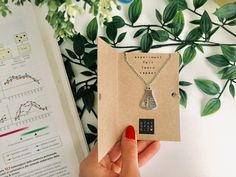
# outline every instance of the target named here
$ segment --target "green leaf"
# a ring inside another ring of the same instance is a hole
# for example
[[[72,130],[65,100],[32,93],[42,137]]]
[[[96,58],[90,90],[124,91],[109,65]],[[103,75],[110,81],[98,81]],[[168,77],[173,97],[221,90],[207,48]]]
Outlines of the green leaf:
[[[208,13],[206,12],[208,11],[204,11],[204,12],[201,18],[200,23],[200,27],[202,31],[204,34],[208,34],[211,30],[212,26],[212,22]]]
[[[182,64],[182,55],[179,53],[178,52],[179,56],[179,66],[183,65]]]
[[[83,60],[86,66],[89,68],[95,65],[96,65],[97,57],[97,49],[95,49],[89,52],[90,53],[85,53],[83,57]]]
[[[148,29],[146,28],[142,28],[140,29],[134,34],[134,38],[138,37],[139,36],[146,30]]]
[[[66,51],[71,58],[76,59],[77,59],[77,58],[76,54],[72,51],[68,49],[66,49]]]
[[[178,8],[178,6],[177,1],[173,1],[169,3],[164,10],[163,15],[163,22],[166,23],[172,20],[175,16],[177,12]]]
[[[74,37],[73,38],[73,49],[78,56],[80,56],[84,54],[85,48],[84,41],[83,37],[79,34]]]
[[[223,54],[229,61],[236,62],[236,48],[232,47],[228,45],[221,45],[221,49]]]
[[[44,1],[42,0],[35,0],[35,5],[38,6]]]
[[[138,19],[141,13],[142,9],[142,0],[134,0],[129,7],[128,12],[128,16],[131,23],[134,24]]]
[[[119,16],[113,16],[112,19],[112,24],[114,28],[123,28],[121,27],[125,26],[125,22],[124,19]]]
[[[180,94],[180,104],[186,108],[187,104],[187,94],[184,90],[180,88],[179,90]]]
[[[97,134],[97,128],[94,126],[90,124],[87,124],[87,125],[89,129],[92,133]]]
[[[178,51],[182,49],[188,45],[189,44],[183,43],[185,44],[180,44],[176,49],[175,51]]]
[[[195,9],[197,9],[204,5],[207,1],[208,0],[193,0],[193,2]]]
[[[219,93],[220,92],[220,88],[218,84],[210,80],[203,80],[195,79],[195,81],[194,79],[195,83],[199,89],[200,89],[205,93],[209,95],[215,95]]]
[[[235,26],[236,24],[236,20],[233,20],[228,23],[226,24],[230,26]]]
[[[192,85],[192,83],[185,81],[180,81],[179,84],[181,86],[188,86]]]
[[[235,79],[236,77],[236,66],[230,66],[232,67],[228,67],[227,70],[223,73],[222,78],[223,79]]]
[[[187,4],[186,0],[168,0],[169,2],[176,1],[177,1],[178,11],[180,11],[184,10],[188,7]]]
[[[155,13],[156,11],[156,17],[158,21],[162,24],[162,16],[160,12],[156,9]]]
[[[50,0],[52,1],[48,1],[48,5],[49,11],[52,11],[53,12],[57,10],[58,8],[58,6],[57,1]]]
[[[229,90],[231,95],[233,96],[231,97],[235,97],[235,88],[233,84],[231,83],[229,86]]]
[[[82,98],[83,94],[84,94],[84,90],[85,90],[84,86],[82,87],[80,87],[76,93],[75,97],[76,101],[77,101]]]
[[[221,7],[214,12],[214,16],[215,14],[218,18],[223,19],[227,19],[225,20],[230,19],[236,17],[236,3],[229,3],[227,4],[226,4]]]
[[[172,22],[175,26],[175,27],[171,29],[172,33],[176,36],[179,36],[183,30],[184,26],[184,16],[182,11],[181,11],[177,12],[177,13]]]
[[[80,73],[85,76],[93,76],[95,74],[89,71],[84,71]]]
[[[85,133],[85,135],[87,142],[88,145],[95,141],[97,137],[98,136],[90,133]]]
[[[195,27],[197,28],[192,29],[188,34],[186,38],[187,41],[194,41],[200,39],[202,35],[201,29],[199,27]]]
[[[196,54],[196,49],[192,46],[187,47],[184,51],[183,57],[183,61],[184,65],[187,65],[188,64],[195,58]]]
[[[215,35],[215,33],[220,27],[219,26],[213,29],[213,30],[209,32],[208,39],[210,39],[210,38],[214,33]]]
[[[156,30],[151,30],[151,36],[152,36],[154,40],[161,42],[164,42],[168,40],[169,38],[169,33],[163,30],[159,30],[155,31]]]
[[[221,103],[220,99],[216,98],[213,98],[209,100],[205,106],[202,112],[201,116],[206,116],[214,113],[218,111],[221,105]]]
[[[200,20],[191,20],[193,21],[188,22],[192,24],[199,25],[200,24]]]
[[[203,49],[202,45],[198,44],[195,44],[196,48],[203,53],[204,53],[204,49]]]
[[[117,43],[119,43],[123,41],[127,33],[128,32],[124,32],[120,34],[117,39]]]
[[[92,90],[88,89],[89,90],[85,90],[84,93],[83,97],[82,98],[84,104],[86,108],[90,113],[92,109],[94,104],[95,98],[94,94]]]
[[[147,33],[145,33],[142,37],[140,43],[141,48],[142,52],[148,52],[150,49],[152,45],[153,41],[151,34]]]
[[[121,28],[125,26],[125,22],[123,18],[119,16],[114,16],[113,15],[112,20],[111,22],[106,23],[106,25],[112,28]]]
[[[115,28],[107,27],[106,29],[106,33],[108,37],[111,41],[115,41],[117,34],[117,28]]]
[[[98,29],[98,25],[96,17],[94,17],[93,20],[90,21],[88,25],[86,30],[87,36],[91,41],[95,41],[96,37],[97,37]]]
[[[171,23],[166,24],[165,26],[169,28],[175,28],[175,24],[171,22]]]
[[[222,55],[217,55],[219,54],[207,57],[207,60],[212,64],[218,67],[222,67],[227,66],[230,64],[228,60]]]
[[[222,74],[222,75],[231,67],[226,67],[224,68],[219,71],[218,70],[218,74]]]
[[[112,43],[108,40],[110,39],[108,39],[104,36],[98,36],[106,42],[106,43],[110,44]]]

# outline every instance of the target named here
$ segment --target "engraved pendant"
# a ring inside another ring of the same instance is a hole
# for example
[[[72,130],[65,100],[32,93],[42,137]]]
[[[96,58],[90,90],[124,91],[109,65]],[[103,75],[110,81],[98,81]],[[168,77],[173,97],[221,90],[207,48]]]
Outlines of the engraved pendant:
[[[153,94],[151,89],[148,85],[145,90],[144,96],[140,104],[140,107],[143,109],[148,110],[152,110],[157,108],[157,104],[153,95]]]

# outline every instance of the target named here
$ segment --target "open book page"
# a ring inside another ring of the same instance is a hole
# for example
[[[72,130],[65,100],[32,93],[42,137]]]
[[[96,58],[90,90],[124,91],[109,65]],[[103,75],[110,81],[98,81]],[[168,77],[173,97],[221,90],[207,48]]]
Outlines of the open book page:
[[[62,105],[58,91],[48,60],[48,56],[43,45],[36,18],[35,18],[33,9],[30,5],[19,8],[15,8],[12,15],[5,18],[0,18],[0,177],[17,176],[17,177],[34,176],[63,176],[73,177],[78,176],[79,170],[78,166],[79,162],[74,144],[63,107],[67,105]]]

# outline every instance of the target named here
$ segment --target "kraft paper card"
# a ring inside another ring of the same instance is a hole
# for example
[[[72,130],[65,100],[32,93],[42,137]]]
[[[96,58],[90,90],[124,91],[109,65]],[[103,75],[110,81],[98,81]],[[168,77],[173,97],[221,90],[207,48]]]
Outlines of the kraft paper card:
[[[124,129],[129,125],[133,125],[136,129],[137,136],[138,140],[180,141],[179,101],[179,53],[143,53],[139,52],[121,53],[118,52],[101,39],[99,37],[98,42],[98,152],[99,150],[98,157],[99,161],[106,155],[115,143],[119,140]],[[149,88],[146,88],[145,84],[149,84]]]

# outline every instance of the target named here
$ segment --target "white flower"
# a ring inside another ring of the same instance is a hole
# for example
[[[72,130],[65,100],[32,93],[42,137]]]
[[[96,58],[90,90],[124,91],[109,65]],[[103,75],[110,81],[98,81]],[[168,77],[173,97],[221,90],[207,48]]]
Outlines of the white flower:
[[[116,5],[118,9],[119,6],[117,2],[117,0],[100,0],[98,6],[98,14],[100,18],[100,22],[103,23],[104,21],[108,21],[108,22],[112,21],[112,3]]]
[[[68,20],[72,23],[74,24],[75,23],[75,19],[78,14],[82,14],[83,10],[81,7],[76,4],[70,4],[64,3],[59,7],[58,11],[64,12],[64,15],[65,21],[69,21]]]

